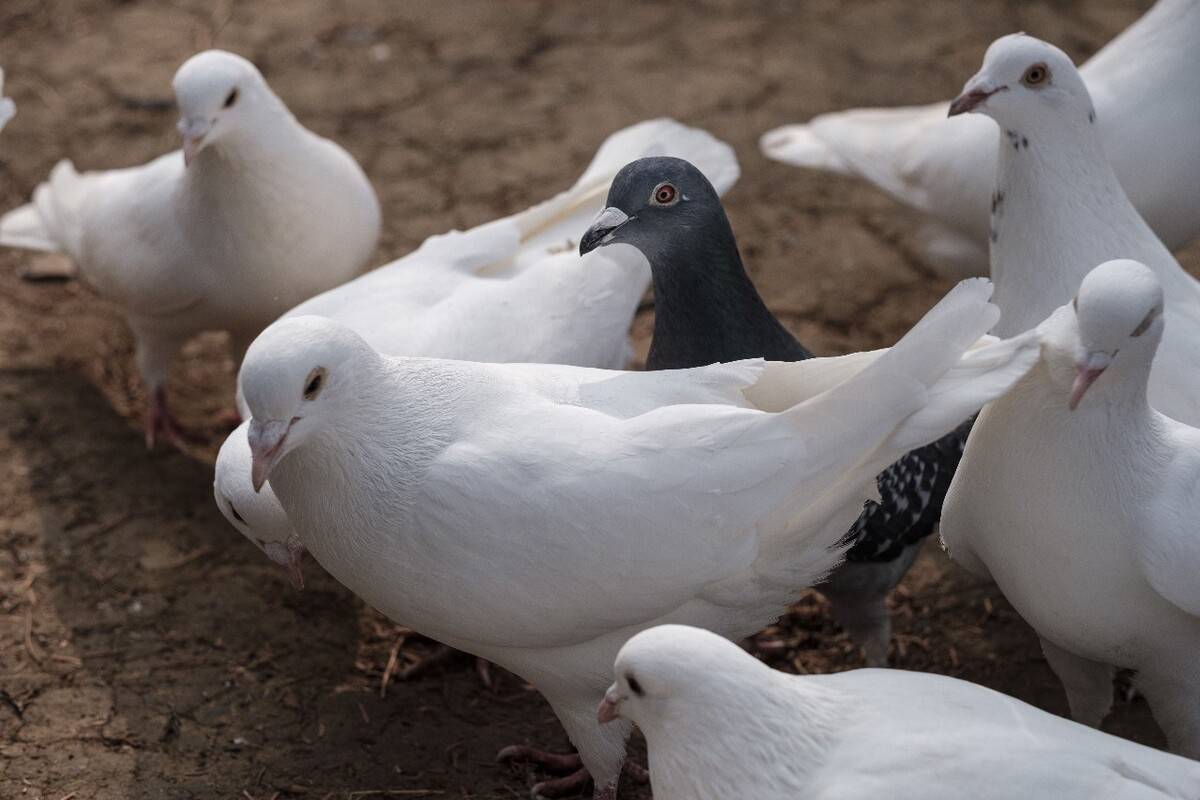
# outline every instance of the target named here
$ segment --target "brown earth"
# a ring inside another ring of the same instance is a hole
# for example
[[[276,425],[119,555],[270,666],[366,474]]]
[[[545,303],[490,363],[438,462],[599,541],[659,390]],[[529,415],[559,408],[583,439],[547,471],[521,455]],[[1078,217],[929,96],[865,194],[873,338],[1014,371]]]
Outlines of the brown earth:
[[[737,147],[745,175],[726,200],[745,255],[768,302],[817,352],[834,353],[889,344],[949,287],[915,256],[910,214],[862,184],[768,163],[755,149],[761,131],[838,107],[925,102],[949,96],[973,73],[992,38],[1017,29],[1036,32],[1084,58],[1139,15],[1148,2],[882,2],[405,3],[370,0],[255,2],[6,0],[0,7],[0,59],[21,112],[0,137],[0,208],[16,206],[61,156],[85,168],[133,165],[175,146],[168,82],[177,64],[197,49],[216,44],[250,56],[306,125],[345,144],[361,161],[380,193],[386,220],[378,263],[404,253],[429,235],[516,211],[570,184],[606,133],[646,117],[668,115],[708,129]],[[537,694],[509,675],[496,693],[482,688],[468,668],[380,688],[390,653],[404,661],[427,651],[310,564],[310,587],[300,594],[220,518],[210,495],[212,449],[146,453],[138,429],[144,399],[131,363],[131,341],[116,310],[77,283],[31,284],[17,277],[31,255],[8,251],[0,260],[0,798],[210,798],[523,797],[535,774],[494,765],[494,752],[513,741],[566,745],[552,714]],[[896,666],[964,676],[1062,714],[1066,704],[1028,629],[995,590],[972,581],[931,546],[898,593]],[[172,387],[182,418],[219,441],[216,413],[230,404],[232,376],[222,337],[213,334],[188,346]],[[855,668],[862,659],[810,596],[776,633],[778,665],[811,672]],[[1159,746],[1162,741],[1142,702],[1121,700],[1108,729]],[[634,329],[644,353],[649,311]],[[1190,249],[1184,263],[1200,265],[1200,249]]]

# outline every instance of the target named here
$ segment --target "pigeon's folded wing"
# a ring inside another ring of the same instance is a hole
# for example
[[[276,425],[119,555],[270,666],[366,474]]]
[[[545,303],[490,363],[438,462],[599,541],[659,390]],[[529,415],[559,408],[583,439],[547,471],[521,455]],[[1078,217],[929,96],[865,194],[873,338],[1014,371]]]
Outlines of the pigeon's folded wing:
[[[697,601],[745,607],[768,589],[778,601],[780,583],[797,590],[837,562],[835,547],[858,510],[846,501],[865,495],[877,472],[907,449],[915,430],[934,438],[954,428],[960,420],[948,417],[938,429],[919,411],[928,401],[955,412],[948,395],[963,394],[981,406],[998,391],[985,372],[977,382],[952,379],[962,354],[997,318],[987,281],[969,281],[956,288],[900,342],[858,375],[778,415],[719,403],[667,405],[626,420],[609,412],[616,393],[609,391],[586,405],[584,390],[572,402],[517,393],[502,403],[491,403],[433,462],[409,504],[411,517],[400,527],[421,533],[421,542],[405,549],[409,569],[437,571],[452,562],[463,586],[455,596],[455,619],[468,620],[465,640],[498,645],[554,647],[579,642],[613,630],[654,621]],[[708,384],[727,387],[755,378],[756,361],[706,368],[733,371],[725,383],[710,375]],[[1014,383],[1036,359],[1035,345],[997,367]],[[498,630],[488,609],[512,590],[523,592],[523,603],[509,605],[506,629]],[[621,376],[629,392],[639,392],[638,381],[654,382],[656,392],[671,375],[693,382],[684,372]],[[949,374],[952,387],[938,387]]]
[[[1192,615],[1200,617],[1200,527],[1195,523],[1200,516],[1200,430],[1167,420],[1163,422],[1169,426],[1175,446],[1173,459],[1167,466],[1154,505],[1147,516],[1149,521],[1136,540],[1137,556],[1144,575],[1155,591],[1174,605]]]
[[[768,132],[761,139],[762,150],[769,158],[801,166],[828,169],[865,178],[899,200],[935,217],[946,226],[982,241],[987,235],[988,213],[987,205],[994,179],[998,131],[992,121],[968,115],[947,119],[947,102],[927,106],[891,109],[859,109],[822,115],[803,125],[791,125]]]

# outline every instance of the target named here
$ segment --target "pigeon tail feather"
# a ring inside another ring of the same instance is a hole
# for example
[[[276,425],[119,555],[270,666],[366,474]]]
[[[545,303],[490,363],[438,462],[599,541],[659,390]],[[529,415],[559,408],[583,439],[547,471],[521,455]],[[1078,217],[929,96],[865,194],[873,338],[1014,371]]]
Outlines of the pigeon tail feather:
[[[0,219],[0,245],[36,250],[65,253],[75,258],[80,251],[83,231],[79,212],[86,192],[87,176],[78,174],[70,160],[62,160],[51,171],[49,178],[35,189],[32,202],[7,213]]]

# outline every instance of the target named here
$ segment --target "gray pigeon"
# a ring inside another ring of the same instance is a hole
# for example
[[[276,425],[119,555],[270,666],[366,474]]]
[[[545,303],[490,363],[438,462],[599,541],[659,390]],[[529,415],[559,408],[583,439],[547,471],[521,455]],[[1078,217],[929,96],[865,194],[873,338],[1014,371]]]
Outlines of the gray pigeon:
[[[688,368],[755,357],[776,361],[801,361],[813,356],[768,310],[745,271],[733,233],[717,193],[699,170],[683,159],[650,156],[630,163],[614,178],[605,209],[581,240],[581,253],[620,242],[639,249],[649,261],[653,277],[656,316],[647,368],[653,370]],[[911,566],[925,537],[933,531],[940,518],[942,502],[970,431],[969,420],[944,438],[905,455],[877,478],[881,502],[868,501],[846,538],[851,544],[846,561],[819,588],[830,599],[835,614],[847,632],[863,643],[869,665],[886,666],[891,630],[885,599]]]

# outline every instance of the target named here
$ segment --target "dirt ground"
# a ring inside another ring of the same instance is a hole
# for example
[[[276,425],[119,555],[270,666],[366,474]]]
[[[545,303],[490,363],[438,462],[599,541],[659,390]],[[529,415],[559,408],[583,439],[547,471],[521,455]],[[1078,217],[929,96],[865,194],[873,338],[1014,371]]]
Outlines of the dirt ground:
[[[726,201],[746,259],[769,304],[818,352],[830,354],[889,344],[949,287],[914,254],[911,215],[865,185],[770,163],[757,153],[756,137],[767,128],[839,107],[926,102],[951,96],[976,69],[990,40],[1015,29],[1037,33],[1083,58],[1140,15],[1149,2],[833,2],[397,2],[362,0],[252,2],[7,0],[0,4],[0,58],[20,114],[0,136],[0,208],[18,205],[61,156],[85,168],[133,165],[176,146],[168,82],[184,57],[213,44],[250,56],[305,125],[348,146],[373,180],[384,208],[385,230],[377,264],[404,253],[430,235],[514,212],[571,184],[605,134],[643,118],[666,115],[709,129],[738,148],[744,176]],[[138,428],[144,401],[131,360],[131,340],[114,308],[77,283],[31,284],[17,277],[31,255],[7,250],[0,260],[0,797],[56,800],[102,798],[211,798],[524,797],[536,774],[493,764],[494,752],[507,743],[567,744],[546,703],[511,675],[489,692],[466,666],[380,689],[390,655],[403,664],[430,647],[367,608],[310,562],[308,588],[300,594],[219,516],[210,496],[212,449],[146,453]],[[896,667],[960,675],[1063,714],[1066,704],[1029,630],[992,587],[978,585],[930,546],[896,596]],[[808,596],[769,636],[778,667],[828,672],[861,665],[861,655],[827,618],[820,599]],[[232,369],[220,335],[189,345],[171,386],[184,421],[219,438],[215,415],[231,403]],[[1160,747],[1163,740],[1141,701],[1120,699],[1108,729]],[[642,353],[650,327],[648,310],[634,327]],[[1183,254],[1191,269],[1200,264],[1200,248]]]

